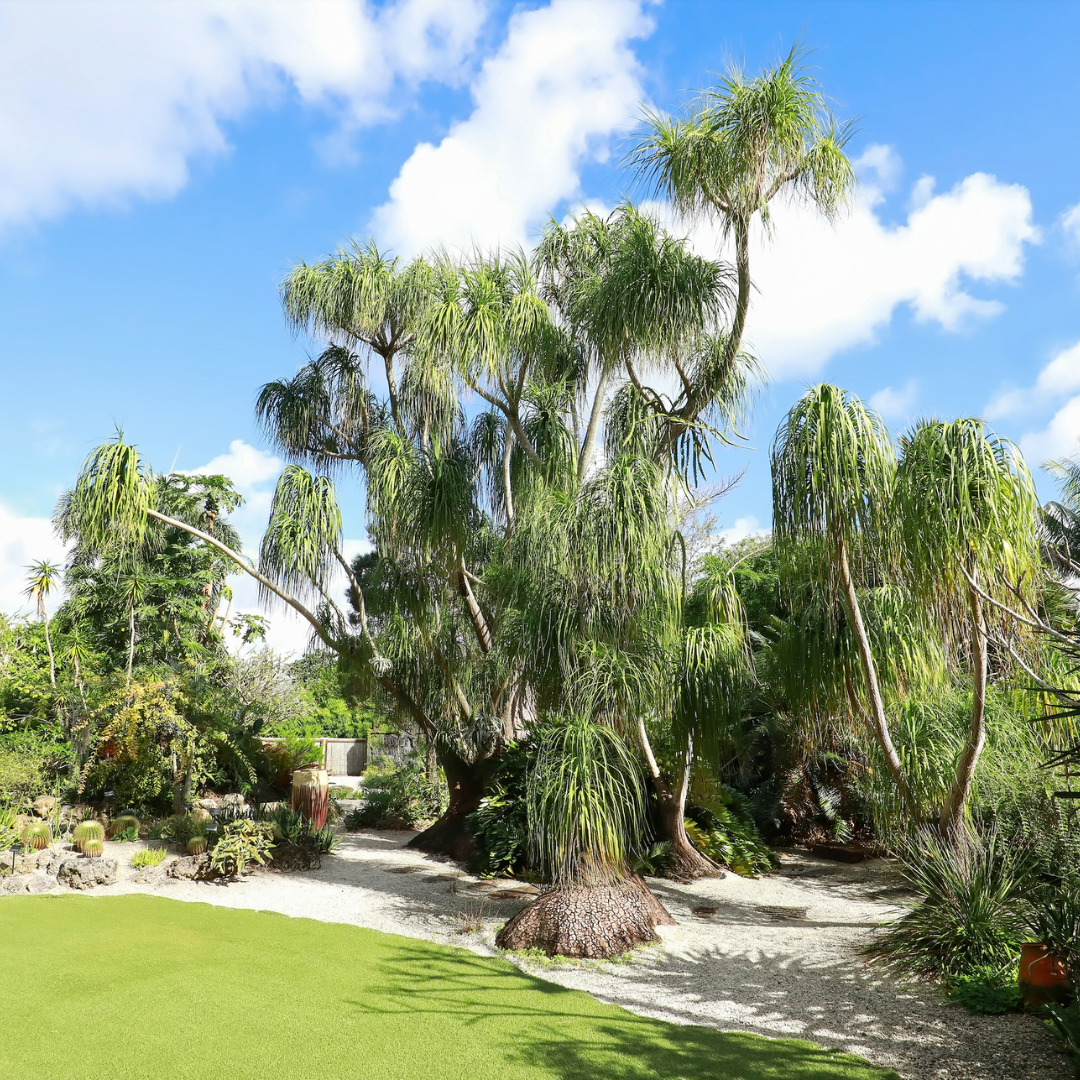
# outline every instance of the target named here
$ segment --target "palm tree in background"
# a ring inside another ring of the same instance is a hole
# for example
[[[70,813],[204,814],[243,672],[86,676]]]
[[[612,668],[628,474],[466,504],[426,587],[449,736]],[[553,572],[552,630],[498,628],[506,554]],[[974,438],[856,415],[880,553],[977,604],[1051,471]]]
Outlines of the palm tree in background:
[[[41,560],[28,567],[27,584],[23,594],[35,601],[37,617],[44,623],[44,630],[50,665],[50,679],[53,691],[57,689],[55,662],[50,632],[49,617],[45,602],[47,597],[55,590],[59,583],[61,575],[58,567],[49,561]]]

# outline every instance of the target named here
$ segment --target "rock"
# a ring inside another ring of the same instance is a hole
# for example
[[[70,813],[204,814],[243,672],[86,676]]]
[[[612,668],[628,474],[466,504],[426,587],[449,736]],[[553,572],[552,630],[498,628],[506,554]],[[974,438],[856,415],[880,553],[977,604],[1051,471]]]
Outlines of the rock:
[[[14,859],[14,874],[29,874],[35,872],[43,862],[48,861],[47,857],[52,854],[47,849],[42,852],[33,852],[29,854],[18,856]],[[44,860],[40,857],[47,856]]]
[[[210,866],[210,857],[208,853],[198,855],[181,857],[170,864],[167,874],[171,878],[185,880],[207,880],[218,875]]]
[[[55,883],[46,876],[40,875],[35,875],[30,877],[27,883],[27,892],[34,894],[38,894],[46,892],[55,887]]]
[[[29,891],[29,883],[31,879],[28,875],[13,875],[5,878],[0,889],[6,893],[24,893]]]
[[[225,795],[221,797],[221,804],[223,808],[243,809],[246,804],[243,796],[237,793]]]
[[[59,882],[77,890],[89,889],[97,886],[114,884],[117,879],[118,861],[114,859],[88,859],[79,857],[73,858],[69,857],[58,867],[57,876]]]
[[[55,797],[43,795],[36,799],[32,805],[33,813],[40,818],[47,818],[55,807],[57,801]]]
[[[73,851],[53,851],[47,849],[37,854],[37,870],[53,876],[57,875],[61,866],[67,861],[74,857]]]
[[[317,847],[284,843],[275,847],[267,868],[281,872],[307,871],[321,868],[321,862],[320,852]]]
[[[212,816],[209,811],[201,806],[200,806],[191,811],[190,817],[193,822],[200,823],[207,823],[212,820]]]
[[[396,814],[392,813],[388,813],[383,816],[378,825],[379,829],[391,830],[410,831],[416,831],[410,822]]]

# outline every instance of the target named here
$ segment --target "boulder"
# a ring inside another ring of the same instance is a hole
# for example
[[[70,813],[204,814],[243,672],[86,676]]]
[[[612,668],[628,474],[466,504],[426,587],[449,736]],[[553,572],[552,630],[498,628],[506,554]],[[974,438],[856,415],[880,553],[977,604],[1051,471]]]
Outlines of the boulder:
[[[89,859],[78,857],[69,857],[58,867],[57,876],[59,882],[77,890],[89,889],[97,886],[114,884],[117,879],[118,861],[114,859]]]
[[[210,857],[207,852],[199,855],[182,857],[172,862],[169,867],[167,873],[170,878],[185,880],[207,880],[217,875],[210,865]]]
[[[56,805],[57,799],[51,796],[44,795],[39,797],[33,802],[32,807],[34,814],[40,818],[48,818]]]
[[[27,892],[34,894],[38,894],[46,892],[54,888],[56,883],[46,876],[42,875],[35,875],[30,877],[27,883]]]
[[[29,891],[29,882],[31,879],[29,875],[15,875],[4,878],[0,890],[6,893],[24,893]]]
[[[267,867],[268,869],[283,872],[289,872],[313,870],[321,868],[321,859],[318,847],[311,845],[299,845],[291,843],[282,843],[275,847]]]

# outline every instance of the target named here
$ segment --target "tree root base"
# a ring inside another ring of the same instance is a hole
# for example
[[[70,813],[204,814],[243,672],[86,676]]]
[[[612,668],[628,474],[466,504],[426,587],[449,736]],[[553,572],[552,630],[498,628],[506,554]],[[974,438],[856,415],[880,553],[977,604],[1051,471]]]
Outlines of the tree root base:
[[[557,887],[546,892],[526,906],[505,925],[496,938],[498,947],[511,950],[540,949],[550,956],[558,955],[575,958],[608,959],[621,955],[640,945],[659,942],[656,925],[675,923],[670,915],[641,879],[636,877],[610,885]]]

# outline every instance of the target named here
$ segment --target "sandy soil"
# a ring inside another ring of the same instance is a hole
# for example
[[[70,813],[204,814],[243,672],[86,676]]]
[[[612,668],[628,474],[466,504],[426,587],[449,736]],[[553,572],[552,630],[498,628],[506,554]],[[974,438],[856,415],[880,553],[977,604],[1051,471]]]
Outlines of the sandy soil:
[[[752,881],[731,875],[686,886],[653,879],[649,882],[678,923],[662,930],[663,944],[639,951],[628,963],[540,963],[513,958],[515,963],[539,977],[659,1019],[776,1036],[795,1036],[861,1055],[912,1080],[1066,1080],[1072,1072],[1034,1018],[1018,1014],[984,1019],[943,1002],[934,987],[897,984],[858,955],[874,926],[900,915],[910,897],[892,868],[883,859],[848,867],[792,852],[775,875]],[[357,925],[459,946],[493,956],[496,929],[527,901],[527,891],[512,881],[478,881],[453,864],[404,849],[412,833],[372,831],[344,835],[338,852],[323,859],[322,870],[287,875],[262,871],[229,886],[169,880],[159,873],[140,883],[128,864],[134,846],[108,844],[107,855],[123,859],[119,883],[93,890],[90,895],[138,892]]]

